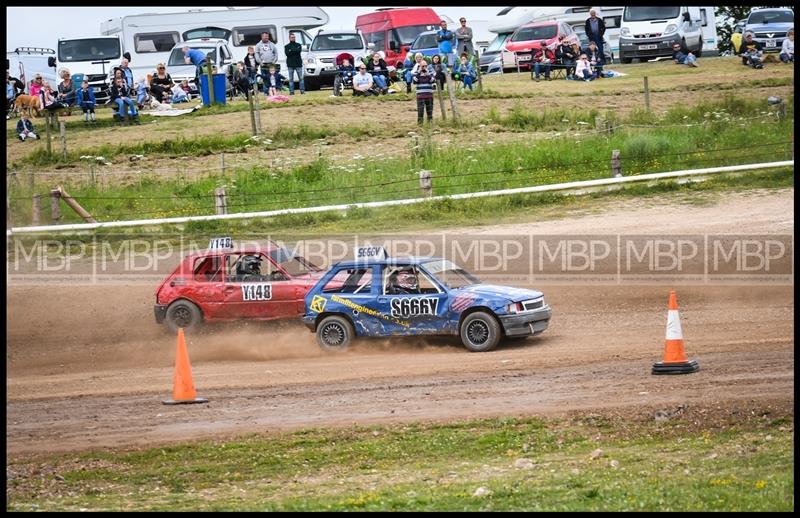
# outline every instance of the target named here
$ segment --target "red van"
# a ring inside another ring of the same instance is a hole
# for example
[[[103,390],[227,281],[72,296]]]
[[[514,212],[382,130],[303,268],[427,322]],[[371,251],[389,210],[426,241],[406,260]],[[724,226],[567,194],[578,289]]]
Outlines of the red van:
[[[430,30],[438,30],[442,18],[431,8],[386,8],[358,16],[356,22],[356,28],[362,32],[367,40],[368,44],[374,44],[374,52],[384,51],[386,64],[401,67],[410,46],[420,33]],[[452,30],[456,29],[447,27]]]
[[[539,49],[541,40],[545,40],[548,48],[554,51],[559,44],[562,37],[567,36],[569,43],[580,45],[580,40],[570,25],[566,22],[548,21],[527,24],[519,27],[507,41],[504,48],[508,51],[516,53],[521,69],[530,69],[532,56]]]

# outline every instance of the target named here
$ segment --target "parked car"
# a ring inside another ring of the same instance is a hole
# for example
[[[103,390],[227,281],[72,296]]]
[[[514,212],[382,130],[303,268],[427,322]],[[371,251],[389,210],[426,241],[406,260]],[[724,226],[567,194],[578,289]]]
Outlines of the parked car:
[[[231,86],[227,79],[230,74],[230,67],[235,66],[229,44],[226,40],[217,38],[202,38],[177,43],[170,53],[167,63],[167,69],[176,85],[185,79],[189,81],[190,92],[194,96],[199,95],[199,85],[195,84],[196,80],[196,69],[194,65],[185,63],[185,56],[181,48],[185,46],[205,52],[210,63],[217,66],[217,72],[226,74],[226,90],[230,92]]]
[[[338,68],[336,64],[336,57],[343,53],[351,54],[357,61],[367,56],[369,47],[362,33],[358,30],[346,30],[326,31],[320,30],[314,38],[311,44],[310,49],[304,60],[305,75],[304,80],[306,88],[310,90],[326,86],[333,86],[335,78],[338,74]],[[358,63],[352,63],[355,67]]]
[[[436,38],[437,31],[425,31],[416,38],[409,49],[408,53],[413,57],[416,53],[420,53],[424,56],[430,57],[439,54],[438,45]]]
[[[780,52],[784,40],[787,36],[787,31],[793,28],[794,24],[793,10],[786,8],[765,8],[761,9],[753,9],[748,16],[745,26],[745,32],[754,32],[753,40],[757,41],[761,43],[765,52]]]
[[[157,323],[164,323],[174,332],[180,327],[190,332],[205,323],[241,319],[268,320],[286,318],[296,318],[304,313],[304,298],[309,289],[315,285],[322,275],[322,270],[301,256],[292,253],[287,249],[271,242],[265,247],[251,246],[237,249],[229,245],[225,248],[215,248],[187,256],[174,271],[161,282],[156,291],[155,318]]]
[[[316,335],[319,346],[327,350],[345,349],[355,337],[365,336],[372,337],[420,335],[457,335],[468,350],[475,352],[488,351],[496,347],[502,337],[513,338],[537,335],[545,331],[551,317],[551,310],[540,291],[485,284],[449,260],[437,257],[391,258],[359,253],[355,261],[340,262],[333,266],[306,295],[303,322]]]
[[[527,70],[531,68],[532,55],[539,50],[541,41],[545,39],[547,48],[554,50],[565,35],[570,43],[579,43],[578,37],[570,25],[565,22],[550,21],[526,24],[517,29],[505,44],[506,50],[516,53],[521,69]]]
[[[581,52],[587,52],[590,41],[585,32],[585,28],[581,27],[576,27],[574,30],[580,41]],[[604,36],[603,41],[604,60],[606,64],[614,64],[614,54],[606,38]]]

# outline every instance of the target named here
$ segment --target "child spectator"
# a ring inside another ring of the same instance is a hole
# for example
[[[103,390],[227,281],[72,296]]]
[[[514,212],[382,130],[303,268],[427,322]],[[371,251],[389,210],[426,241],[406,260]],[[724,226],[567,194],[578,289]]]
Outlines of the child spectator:
[[[427,64],[423,62],[420,66],[419,72],[415,74],[413,80],[416,84],[416,94],[417,104],[418,124],[422,125],[424,112],[427,112],[427,121],[432,124],[433,102],[433,84],[434,80],[433,76],[429,74]]]
[[[174,85],[171,90],[172,96],[171,103],[179,103],[188,102],[189,100],[188,94],[186,92],[183,87],[183,81],[182,83]],[[188,80],[187,85],[188,87]]]
[[[697,67],[695,55],[690,51],[682,47],[680,43],[674,43],[672,47],[673,53],[673,59],[676,64],[683,64],[687,65],[691,67]]]
[[[27,139],[38,139],[38,137],[34,131],[33,123],[29,119],[27,113],[21,111],[20,115],[20,119],[17,124],[16,129],[20,141],[24,141]]]
[[[787,33],[787,37],[784,39],[779,56],[781,61],[785,63],[794,63],[794,30],[790,29]]]
[[[58,98],[49,83],[44,83],[41,93],[42,105],[47,111],[54,112],[60,109],[69,107],[66,103]]]
[[[247,49],[247,54],[244,59],[244,63],[247,73],[247,77],[251,85],[255,84],[256,80],[257,70],[257,63],[255,57],[255,52],[254,47],[250,46]]]
[[[597,73],[593,71],[591,63],[590,63],[586,54],[581,54],[576,66],[576,72],[575,74],[578,80],[591,81],[597,77]]]
[[[94,92],[89,86],[88,80],[84,79],[82,82],[81,87],[77,93],[77,104],[82,109],[84,116],[84,122],[89,123],[89,116],[91,116],[91,122],[96,122],[95,115],[95,110],[96,100]]]
[[[231,76],[231,83],[233,87],[231,95],[233,101],[233,97],[240,93],[244,95],[246,99],[249,98],[250,82],[248,72],[243,61],[239,61],[235,68],[231,68],[232,73]]]
[[[144,108],[145,103],[146,103],[150,100],[149,91],[149,84],[146,77],[142,77],[138,80],[136,89],[137,95],[137,105],[140,110]]]
[[[8,113],[12,106],[15,98],[15,90],[14,86],[10,80],[8,76],[8,71],[7,74],[7,120],[11,119]]]
[[[472,85],[477,76],[473,66],[468,61],[468,57],[466,53],[462,53],[460,59],[460,63],[454,68],[453,72],[455,76],[453,79],[463,81],[464,86],[468,88],[471,92],[473,89]]]
[[[282,82],[285,78],[281,74],[276,71],[276,66],[273,64],[269,64],[269,72],[265,79],[265,88],[267,88],[268,96],[274,96],[278,95],[282,89]]]
[[[180,86],[183,91],[186,95],[187,101],[192,99],[191,98],[191,89],[189,85],[189,83],[187,79],[185,79],[181,81]]]

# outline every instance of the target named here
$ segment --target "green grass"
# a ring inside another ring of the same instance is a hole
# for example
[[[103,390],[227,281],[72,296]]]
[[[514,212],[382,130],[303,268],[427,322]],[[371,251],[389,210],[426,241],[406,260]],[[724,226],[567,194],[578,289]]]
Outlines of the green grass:
[[[507,418],[438,424],[418,424],[310,430],[274,435],[255,435],[228,441],[204,441],[132,451],[98,452],[7,460],[7,510],[107,510],[451,510],[613,510],[786,511],[794,509],[793,415],[735,412],[713,419],[710,412],[655,423],[651,414],[626,418],[591,415],[571,418]],[[532,460],[534,469],[516,469],[513,464],[518,457]],[[478,487],[487,487],[492,493],[484,497],[472,496]],[[603,456],[593,460],[590,454],[599,447]]]

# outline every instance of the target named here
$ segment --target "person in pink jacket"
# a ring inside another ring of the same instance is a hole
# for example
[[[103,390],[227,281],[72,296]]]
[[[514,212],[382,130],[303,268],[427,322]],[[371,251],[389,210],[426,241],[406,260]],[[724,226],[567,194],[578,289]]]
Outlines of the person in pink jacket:
[[[29,89],[29,95],[39,97],[41,96],[41,92],[44,86],[43,78],[42,75],[37,73],[34,78],[31,82]]]

